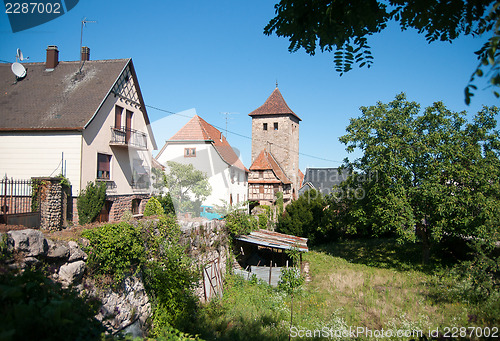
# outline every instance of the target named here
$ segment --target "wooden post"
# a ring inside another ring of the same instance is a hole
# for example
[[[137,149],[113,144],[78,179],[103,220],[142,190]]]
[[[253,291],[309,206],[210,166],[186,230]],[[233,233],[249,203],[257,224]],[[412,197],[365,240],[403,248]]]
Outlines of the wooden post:
[[[272,266],[272,259],[270,263],[269,278],[269,285],[271,285],[271,280]]]

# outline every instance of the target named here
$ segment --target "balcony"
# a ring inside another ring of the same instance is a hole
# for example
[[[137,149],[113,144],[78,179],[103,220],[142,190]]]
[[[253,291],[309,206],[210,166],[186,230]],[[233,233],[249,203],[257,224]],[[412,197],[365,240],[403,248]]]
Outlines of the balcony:
[[[133,148],[137,149],[146,150],[147,148],[147,134],[136,130],[125,127],[115,128],[117,127],[111,127],[111,131],[112,133],[111,137],[110,146],[119,146],[129,148]]]

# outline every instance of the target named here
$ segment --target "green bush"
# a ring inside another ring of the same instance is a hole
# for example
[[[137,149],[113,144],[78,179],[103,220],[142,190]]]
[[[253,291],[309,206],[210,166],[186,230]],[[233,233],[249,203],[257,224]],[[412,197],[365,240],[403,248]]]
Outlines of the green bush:
[[[100,305],[98,301],[86,300],[70,289],[62,289],[60,284],[54,282],[46,277],[44,273],[27,269],[22,274],[4,273],[0,275],[0,313],[2,317],[0,321],[0,340],[98,340],[104,329],[94,317]]]
[[[161,204],[155,197],[151,197],[148,201],[145,206],[144,213],[143,212],[144,217],[153,216],[159,216],[164,214],[164,210]]]
[[[249,215],[245,213],[238,210],[235,210],[227,215],[225,218],[226,222],[226,227],[228,231],[232,236],[243,235],[247,234],[258,229],[258,223],[255,217]]]
[[[102,280],[107,277],[115,287],[121,284],[126,274],[130,273],[139,267],[144,260],[145,254],[145,250],[140,235],[139,229],[128,223],[124,222],[108,224],[93,229],[85,230],[82,234],[83,237],[88,239],[90,244],[86,249],[88,256],[87,265],[90,272],[98,278]]]
[[[147,291],[154,304],[153,319],[153,329],[150,336],[160,337],[162,332],[170,326],[181,329],[190,321],[195,312],[196,306],[196,299],[193,294],[192,290],[199,277],[191,259],[185,254],[185,248],[180,243],[181,230],[173,216],[162,216],[154,229],[147,223],[142,224],[142,234],[145,241],[148,259],[144,267],[144,277]]]
[[[165,194],[167,195],[161,195],[155,196],[162,206],[165,213],[165,214],[169,215],[167,214],[175,215],[175,210],[174,206],[170,193]]]
[[[106,196],[106,184],[103,182],[97,182],[96,184],[89,182],[86,187],[80,193],[77,200],[77,205],[79,220],[79,224],[82,225],[93,222],[97,217],[101,211],[104,205]]]
[[[260,229],[267,229],[268,227],[268,217],[265,213],[262,213],[258,214],[258,224]]]
[[[296,200],[292,202],[287,206],[283,215],[278,218],[277,231],[282,233],[309,238],[309,245],[313,245],[319,243],[324,243],[333,238],[331,217],[329,216],[330,210],[326,209],[327,203],[321,193],[314,190],[311,190],[306,192]]]

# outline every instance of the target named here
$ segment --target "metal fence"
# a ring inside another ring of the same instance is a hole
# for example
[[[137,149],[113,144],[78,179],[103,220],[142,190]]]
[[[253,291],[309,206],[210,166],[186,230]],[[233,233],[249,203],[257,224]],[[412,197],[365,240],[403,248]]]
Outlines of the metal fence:
[[[32,202],[32,180],[30,179],[22,180],[4,177],[6,178],[0,179],[0,223],[13,224],[25,224],[27,219],[32,219],[39,215],[39,210],[38,199],[36,202]],[[30,223],[32,226],[34,223]]]

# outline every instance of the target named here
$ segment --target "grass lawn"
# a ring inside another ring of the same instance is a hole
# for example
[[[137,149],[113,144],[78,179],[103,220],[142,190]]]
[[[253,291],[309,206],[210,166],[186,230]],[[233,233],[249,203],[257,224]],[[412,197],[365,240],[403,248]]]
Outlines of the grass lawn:
[[[398,245],[393,238],[349,241],[323,246],[304,255],[304,261],[309,262],[311,281],[305,284],[294,300],[293,336],[307,336],[307,331],[316,332],[314,339],[328,339],[332,336],[341,336],[337,339],[352,339],[352,331],[357,331],[358,339],[369,339],[366,335],[384,332],[386,337],[391,329],[392,339],[402,340],[419,339],[416,333],[409,337],[397,336],[397,332],[421,331],[426,335],[437,330],[442,334],[454,327],[468,327],[467,336],[473,327],[486,327],[483,322],[473,318],[478,308],[468,304],[455,295],[458,284],[445,275],[447,267],[444,261],[435,257],[427,267],[420,264],[420,250],[418,245]],[[229,275],[223,299],[207,305],[201,309],[193,331],[208,340],[289,340],[291,299],[265,284],[245,281]]]

